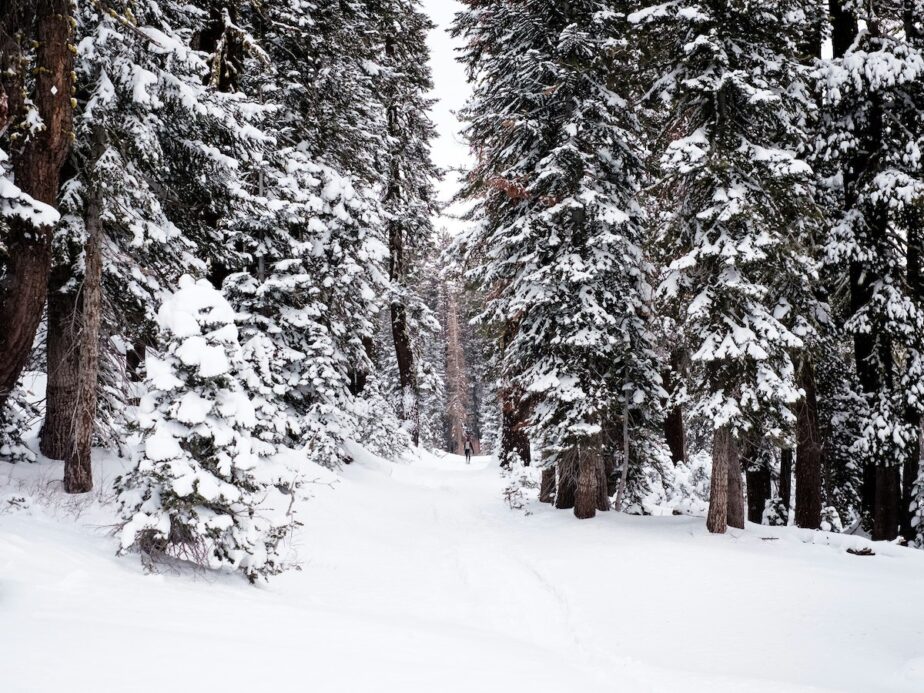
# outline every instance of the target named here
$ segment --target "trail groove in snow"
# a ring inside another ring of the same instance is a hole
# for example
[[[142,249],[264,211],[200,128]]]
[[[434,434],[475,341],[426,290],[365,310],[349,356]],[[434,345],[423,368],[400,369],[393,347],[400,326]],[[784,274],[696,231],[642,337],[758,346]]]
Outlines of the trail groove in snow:
[[[708,536],[699,517],[644,518],[605,513],[588,523],[535,503],[531,517],[507,509],[500,495],[504,484],[493,461],[477,457],[470,466],[457,457],[424,456],[410,462],[390,463],[356,450],[358,461],[344,470],[332,488],[322,484],[300,509],[301,529],[294,540],[303,568],[254,589],[236,577],[181,574],[144,575],[135,559],[116,559],[114,540],[101,529],[112,511],[96,505],[76,519],[41,509],[0,514],[0,632],[4,692],[67,690],[79,692],[270,691],[449,693],[594,690],[609,691],[796,691],[917,692],[924,689],[924,605],[916,597],[924,580],[924,554],[876,544],[876,557],[859,559],[844,552],[861,539],[754,525],[736,535]],[[56,464],[19,466],[14,473],[54,479]]]

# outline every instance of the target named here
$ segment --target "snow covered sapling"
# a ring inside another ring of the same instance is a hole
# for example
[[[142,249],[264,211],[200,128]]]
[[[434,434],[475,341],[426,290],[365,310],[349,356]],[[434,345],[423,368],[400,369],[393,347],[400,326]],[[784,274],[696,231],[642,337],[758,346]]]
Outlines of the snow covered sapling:
[[[149,562],[160,557],[178,558],[211,568],[240,569],[252,582],[280,572],[284,568],[278,546],[294,524],[286,511],[290,503],[274,485],[272,461],[258,453],[267,449],[252,438],[252,431],[257,423],[254,406],[239,376],[243,367],[234,312],[223,296],[206,281],[183,276],[179,289],[164,302],[158,314],[163,353],[147,357],[147,393],[140,404],[139,423],[145,435],[137,468],[115,481],[124,522],[121,532],[121,553],[139,549]]]

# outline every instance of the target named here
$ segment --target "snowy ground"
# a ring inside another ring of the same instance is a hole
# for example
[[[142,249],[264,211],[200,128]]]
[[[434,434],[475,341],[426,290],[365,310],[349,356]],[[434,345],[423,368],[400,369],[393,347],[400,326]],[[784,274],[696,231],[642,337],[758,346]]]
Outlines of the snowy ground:
[[[530,516],[508,509],[500,497],[503,483],[493,462],[483,457],[466,466],[459,458],[427,456],[397,465],[360,453],[358,462],[316,488],[315,498],[303,504],[296,545],[303,568],[255,589],[236,577],[181,574],[144,575],[136,558],[115,558],[115,540],[105,531],[112,512],[96,500],[68,505],[57,492],[58,465],[0,465],[0,689],[7,693],[68,690],[78,693],[190,691],[443,692],[645,691],[923,691],[924,683],[924,552],[875,544],[876,557],[849,556],[844,548],[869,543],[858,538],[756,526],[724,536],[707,536],[701,518],[603,515],[587,523],[535,503]],[[31,508],[19,509],[9,502],[16,495],[29,496]]]

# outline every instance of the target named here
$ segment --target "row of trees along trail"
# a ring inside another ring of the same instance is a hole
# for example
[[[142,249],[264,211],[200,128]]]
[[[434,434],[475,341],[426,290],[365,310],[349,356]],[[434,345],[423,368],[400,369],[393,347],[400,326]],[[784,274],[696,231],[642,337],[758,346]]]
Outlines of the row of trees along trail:
[[[436,169],[429,154],[435,128],[429,118],[431,79],[426,39],[433,26],[417,0],[366,0],[333,3],[226,0],[9,1],[0,5],[0,459],[35,458],[22,437],[41,417],[40,452],[64,462],[64,489],[73,494],[92,489],[91,445],[133,453],[134,467],[116,481],[123,552],[138,551],[150,562],[166,556],[239,569],[253,581],[285,568],[277,548],[294,524],[291,499],[305,471],[294,460],[305,459],[331,467],[351,461],[343,442],[353,438],[380,455],[393,456],[416,444],[442,448],[448,434],[445,342],[442,338],[440,261],[434,229]],[[24,372],[44,371],[48,379],[44,403],[22,386]]]
[[[915,0],[707,0],[651,5],[639,0],[464,1],[453,28],[474,92],[462,116],[475,161],[460,193],[473,222],[454,240],[437,235],[427,34],[434,28],[416,0],[254,2],[247,0],[6,0],[0,4],[0,457],[34,459],[23,433],[41,417],[40,451],[64,462],[64,489],[79,493],[92,488],[92,444],[131,454],[133,467],[116,482],[123,550],[239,569],[254,580],[285,568],[278,546],[295,523],[290,512],[307,460],[332,467],[350,462],[348,439],[389,457],[418,444],[459,450],[467,433],[508,467],[536,463],[543,468],[541,498],[586,519],[613,507],[637,513],[710,461],[708,528],[715,533],[756,521],[869,532],[876,539],[904,538],[924,547],[924,481],[919,464],[924,382],[921,246],[924,210],[924,4]],[[44,403],[28,390],[37,370],[48,377]]]
[[[715,533],[752,521],[788,522],[794,484],[794,521],[801,527],[868,530],[875,539],[921,541],[924,483],[919,468],[924,362],[920,257],[924,195],[924,5],[914,0],[883,2],[852,0],[716,1],[658,4],[617,0],[488,4],[469,0],[453,26],[475,92],[463,115],[476,162],[463,189],[474,222],[456,247],[481,306],[480,322],[494,339],[493,373],[500,383],[505,464],[514,449],[544,465],[542,498],[585,518],[611,506],[608,497],[625,482],[626,503],[636,506],[678,464],[688,464],[692,452],[712,447],[708,528]]]

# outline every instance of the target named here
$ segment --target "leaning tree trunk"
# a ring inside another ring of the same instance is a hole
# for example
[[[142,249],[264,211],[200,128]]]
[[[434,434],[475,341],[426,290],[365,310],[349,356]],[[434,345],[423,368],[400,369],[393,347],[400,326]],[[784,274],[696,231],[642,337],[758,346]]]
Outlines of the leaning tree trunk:
[[[99,370],[99,346],[102,300],[101,238],[102,234],[100,201],[97,186],[92,183],[85,214],[87,237],[84,255],[84,279],[81,291],[80,336],[78,347],[79,357],[79,371],[76,406],[73,416],[72,442],[65,450],[64,488],[67,493],[83,493],[92,490],[91,446],[95,427],[97,404],[97,386]]]
[[[818,419],[815,377],[812,363],[806,357],[800,368],[800,385],[806,394],[798,405],[796,429],[796,464],[795,523],[798,527],[816,529],[820,528],[822,505],[822,462],[823,448],[820,438]]]
[[[37,0],[31,12],[14,2],[0,2],[0,42],[0,76],[7,99],[9,128],[16,127],[26,116],[25,87],[19,53],[9,38],[21,33],[23,42],[35,41],[36,61],[33,103],[44,127],[29,137],[23,146],[12,149],[11,160],[17,186],[25,193],[45,204],[54,205],[57,199],[61,169],[69,153],[73,132],[72,83],[73,59],[71,40],[71,0]],[[38,226],[17,217],[9,217],[6,242],[8,259],[0,289],[0,410],[15,386],[28,359],[44,307],[51,263],[51,242],[53,230],[51,225]],[[32,36],[31,25],[34,18],[37,35]]]
[[[728,521],[728,502],[729,494],[728,483],[730,460],[735,455],[733,438],[728,426],[723,426],[715,431],[713,446],[709,509],[707,517],[707,530],[712,533],[726,533]]]

